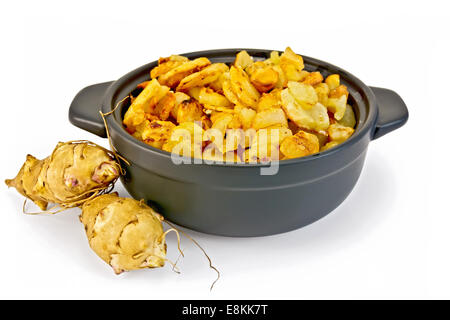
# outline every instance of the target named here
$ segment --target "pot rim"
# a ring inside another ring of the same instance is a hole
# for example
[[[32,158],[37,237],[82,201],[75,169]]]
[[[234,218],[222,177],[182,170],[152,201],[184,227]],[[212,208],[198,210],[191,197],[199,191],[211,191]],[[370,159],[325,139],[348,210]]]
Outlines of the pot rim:
[[[366,119],[356,127],[354,134],[347,140],[337,146],[325,151],[319,152],[308,156],[278,161],[279,166],[283,166],[290,165],[312,161],[323,158],[329,157],[360,141],[369,131],[373,132],[378,115],[378,109],[375,96],[371,89],[360,80],[352,74],[341,68],[327,62],[303,55],[301,55],[306,65],[311,65],[324,70],[332,70],[333,73],[338,73],[345,81],[351,83],[362,92],[368,102],[360,101],[367,106],[368,112]],[[164,158],[171,162],[171,153],[148,145],[134,137],[126,131],[121,121],[116,120],[122,118],[121,113],[122,107],[120,107],[114,112],[112,117],[106,117],[109,129],[113,132],[112,136],[117,133],[128,143],[145,153]],[[110,112],[123,97],[118,97],[117,94],[122,88],[126,84],[133,78],[145,71],[149,72],[157,63],[157,59],[129,72],[111,84],[107,90],[102,100],[102,113]],[[193,58],[205,56],[209,58],[225,56],[227,54],[235,54],[242,50],[246,50],[251,56],[265,58],[273,51],[279,51],[277,50],[236,48],[229,49],[219,49],[198,51],[180,54],[189,58]],[[197,165],[219,166],[217,167],[241,167],[245,168],[258,167],[267,167],[271,163],[236,163],[232,162],[216,163],[205,163],[203,162]],[[350,91],[350,95],[355,100],[364,100],[364,97],[354,97]],[[188,160],[193,161],[192,157],[179,157]]]

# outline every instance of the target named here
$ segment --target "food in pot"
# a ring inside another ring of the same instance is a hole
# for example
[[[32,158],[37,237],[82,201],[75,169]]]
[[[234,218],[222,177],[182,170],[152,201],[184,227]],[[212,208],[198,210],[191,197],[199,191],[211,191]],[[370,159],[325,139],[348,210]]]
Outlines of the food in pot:
[[[51,155],[43,160],[37,159],[31,155],[27,155],[26,160],[16,177],[5,181],[8,187],[13,187],[24,196],[31,200],[43,210],[47,209],[48,203],[54,203],[63,208],[79,206],[89,198],[102,193],[111,187],[120,175],[120,168],[111,152],[93,143],[86,141],[74,141],[63,143],[58,143]]]
[[[233,64],[229,66],[223,63],[212,63],[205,57],[190,60],[185,57],[174,55],[167,58],[160,58],[157,66],[150,71],[151,80],[137,85],[141,91],[132,101],[124,117],[123,123],[130,134],[151,146],[181,155],[209,159],[228,159],[225,161],[256,162],[288,159],[307,156],[336,146],[345,141],[353,134],[356,121],[352,107],[348,103],[349,92],[337,73],[325,77],[318,71],[309,72],[304,69],[303,59],[288,47],[283,53],[273,52],[267,60],[256,61],[245,51],[239,51]]]

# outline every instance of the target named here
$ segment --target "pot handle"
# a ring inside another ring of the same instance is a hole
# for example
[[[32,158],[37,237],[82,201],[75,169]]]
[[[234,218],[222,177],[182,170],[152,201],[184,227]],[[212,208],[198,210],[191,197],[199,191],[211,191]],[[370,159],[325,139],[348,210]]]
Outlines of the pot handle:
[[[406,105],[400,96],[395,92],[389,89],[374,87],[369,87],[375,95],[377,101],[379,112],[376,125],[372,135],[372,141],[402,126],[407,122],[409,114]]]
[[[104,138],[106,137],[106,132],[104,124],[99,112],[102,103],[102,99],[106,91],[113,81],[107,82],[92,85],[84,88],[76,95],[71,104],[69,110],[69,120],[73,125]]]

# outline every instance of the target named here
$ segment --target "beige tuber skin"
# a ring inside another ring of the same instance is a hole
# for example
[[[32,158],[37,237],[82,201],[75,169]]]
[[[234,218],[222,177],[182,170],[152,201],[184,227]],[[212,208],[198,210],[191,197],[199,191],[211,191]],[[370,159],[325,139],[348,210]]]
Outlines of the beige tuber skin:
[[[37,159],[31,155],[27,155],[26,161],[15,178],[5,180],[6,185],[14,188],[25,197],[31,200],[43,210],[47,210],[48,203],[54,203],[64,208],[79,206],[87,199],[106,191],[116,181],[120,174],[120,166],[109,151],[88,141],[74,141],[64,143],[60,142],[49,157],[42,160]]]
[[[90,246],[99,257],[111,266],[116,274],[138,269],[162,267],[165,263],[166,248],[164,231],[162,225],[162,217],[143,202],[128,198],[121,198],[115,193],[99,196],[84,203],[80,220],[84,225]]]
[[[45,212],[50,202],[62,207],[60,211],[66,208],[79,207],[83,210],[79,219],[84,225],[90,246],[99,257],[111,266],[116,274],[138,269],[164,267],[166,260],[173,265],[173,271],[178,272],[175,264],[171,263],[166,257],[166,235],[173,230],[176,234],[178,241],[178,249],[183,257],[180,245],[180,236],[178,231],[183,234],[202,250],[209,262],[210,267],[216,271],[218,276],[211,286],[211,290],[220,275],[219,271],[213,266],[209,257],[201,246],[193,239],[182,231],[177,229],[169,222],[165,221],[171,228],[164,232],[162,224],[164,218],[142,201],[120,197],[115,193],[108,193],[122,172],[119,162],[114,159],[120,156],[89,141],[71,141],[64,143],[59,142],[50,156],[42,160],[29,155],[16,177],[5,181],[8,187],[14,187],[21,194],[35,203]],[[46,211],[52,214],[56,211]]]

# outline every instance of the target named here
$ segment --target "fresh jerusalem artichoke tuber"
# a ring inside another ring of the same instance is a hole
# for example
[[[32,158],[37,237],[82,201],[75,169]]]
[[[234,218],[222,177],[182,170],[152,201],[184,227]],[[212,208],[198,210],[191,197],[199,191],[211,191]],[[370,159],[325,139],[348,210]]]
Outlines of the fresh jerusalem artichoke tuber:
[[[5,181],[8,187],[15,187],[17,191],[37,204],[42,210],[46,210],[48,203],[54,203],[63,208],[79,206],[88,199],[104,192],[116,181],[120,174],[120,165],[115,161],[111,152],[93,143],[86,141],[73,141],[64,143],[60,142],[49,157],[39,160],[29,154],[15,179]]]
[[[176,265],[166,258],[166,235],[173,230],[177,234],[179,254],[184,255],[181,250],[179,232],[183,234],[202,250],[209,262],[210,268],[214,269],[218,275],[217,279],[212,283],[211,289],[220,276],[219,272],[212,264],[211,260],[202,247],[193,239],[182,231],[177,229],[169,222],[165,221],[171,228],[164,232],[162,225],[163,217],[157,213],[143,202],[128,198],[121,198],[115,193],[108,193],[122,172],[119,162],[114,159],[120,156],[91,142],[85,141],[74,141],[58,144],[51,155],[43,160],[39,160],[29,154],[16,178],[4,182],[10,187],[15,187],[19,193],[35,202],[42,210],[46,210],[48,203],[54,203],[63,209],[71,207],[80,207],[82,211],[80,219],[84,226],[90,246],[99,257],[111,266],[116,274],[137,269],[163,267],[166,261],[173,265],[173,270],[177,272]]]
[[[99,257],[111,266],[117,274],[127,271],[146,268],[164,267],[166,251],[165,236],[162,225],[162,217],[143,202],[128,198],[121,198],[115,193],[100,196],[83,203],[80,219],[84,225],[90,246]]]

